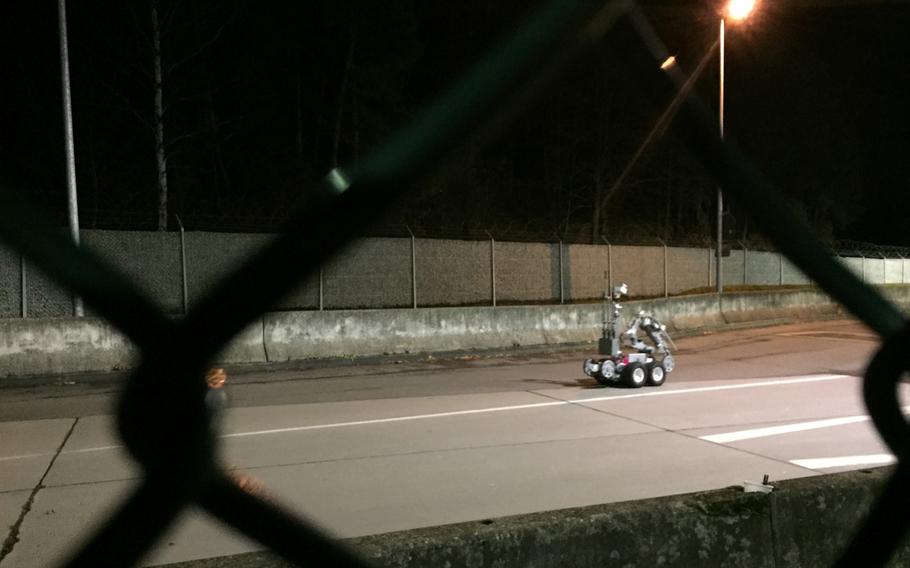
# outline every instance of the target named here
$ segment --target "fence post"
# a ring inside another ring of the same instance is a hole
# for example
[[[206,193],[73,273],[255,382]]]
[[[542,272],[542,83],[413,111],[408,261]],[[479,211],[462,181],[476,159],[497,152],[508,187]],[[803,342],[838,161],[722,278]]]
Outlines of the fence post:
[[[320,266],[319,271],[318,294],[319,292],[318,303],[318,307],[319,311],[324,311],[324,271],[322,266]]]
[[[866,268],[865,257],[860,253],[861,258],[862,276],[862,280],[865,284],[866,280]]]
[[[491,295],[492,307],[496,307],[497,303],[496,296],[496,275],[495,252],[495,240],[491,234],[487,231],[486,233],[490,239],[490,250],[491,284]]]
[[[611,243],[607,240],[605,236],[602,236],[602,240],[607,244],[607,250],[608,272],[608,292],[612,298],[613,283],[612,272],[612,247]]]
[[[556,237],[558,242],[559,252],[559,286],[560,302],[562,305],[565,301],[564,284],[564,259],[563,242],[557,234]]]
[[[175,215],[179,227],[180,245],[181,267],[182,293],[183,314],[186,315],[188,312],[188,288],[187,267],[186,258],[185,235],[185,230],[179,215]]]
[[[404,225],[410,235],[411,243],[411,279],[412,287],[411,291],[412,299],[412,308],[414,309],[418,308],[416,270],[417,272],[416,263],[416,240],[415,236],[408,226]]]
[[[904,274],[904,264],[905,258],[899,253],[897,253],[897,255],[901,260],[901,284],[905,283]]]
[[[881,256],[883,262],[882,267],[883,265],[883,270],[882,285],[886,284],[887,282],[887,261],[886,263],[887,258],[883,253],[879,252],[879,256]]]
[[[27,318],[28,307],[27,292],[27,286],[26,263],[24,255],[20,254],[20,273],[21,295],[21,316],[23,319]]]
[[[779,252],[778,251],[779,265],[779,286],[783,286],[783,255]]]
[[[747,247],[744,241],[740,240],[739,239],[739,243],[742,249],[743,263],[743,286],[747,286]]]
[[[713,250],[709,244],[707,249],[708,259],[708,264],[707,262],[708,270],[707,286],[709,289],[712,285],[712,277],[713,273],[712,268]]]
[[[662,244],[663,248],[663,269],[664,285],[664,298],[668,300],[668,249],[666,243],[662,239],[658,237],[658,241]]]

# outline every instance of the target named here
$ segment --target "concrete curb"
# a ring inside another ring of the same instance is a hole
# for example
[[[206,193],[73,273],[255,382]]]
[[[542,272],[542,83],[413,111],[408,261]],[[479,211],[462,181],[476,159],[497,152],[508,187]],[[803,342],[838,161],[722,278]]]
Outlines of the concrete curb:
[[[492,349],[584,343],[596,340],[601,330],[602,304],[568,304],[564,305],[281,312],[264,313],[226,347],[217,360],[225,364],[279,363],[315,359],[440,352],[474,349]],[[0,320],[0,381],[3,377],[124,370],[136,366],[136,349],[114,327],[101,319],[70,319]],[[753,292],[718,295],[706,294],[627,302],[625,306],[625,317],[640,310],[651,312],[674,332],[717,329],[733,324],[761,321],[828,318],[845,314],[843,308],[817,289],[773,292]],[[896,285],[883,288],[887,296],[903,307],[910,303],[910,286]]]
[[[715,566],[738,567],[800,568],[832,565],[867,515],[893,468],[888,467],[805,478],[779,482],[771,494],[744,493],[740,487],[690,494],[537,513],[349,539],[342,542],[374,565],[391,568],[418,567],[508,568],[561,566],[586,567]],[[255,552],[240,555],[169,564],[170,568],[283,568],[292,566],[270,552]],[[892,565],[906,565],[910,559],[910,541],[906,541],[892,559]]]

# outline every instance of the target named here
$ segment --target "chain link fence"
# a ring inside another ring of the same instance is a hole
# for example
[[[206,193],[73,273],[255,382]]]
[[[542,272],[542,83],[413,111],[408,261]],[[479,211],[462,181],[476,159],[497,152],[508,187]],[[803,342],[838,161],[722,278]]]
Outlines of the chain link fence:
[[[110,320],[141,349],[142,363],[126,386],[117,410],[118,430],[125,445],[144,473],[139,483],[105,520],[101,528],[69,557],[67,566],[125,566],[137,563],[188,506],[195,505],[298,565],[363,566],[361,559],[300,518],[240,490],[215,464],[216,441],[206,412],[202,374],[215,353],[255,317],[290,295],[302,281],[332,268],[332,258],[414,178],[432,166],[462,138],[478,130],[489,134],[517,117],[552,72],[606,41],[622,55],[643,96],[665,103],[682,86],[683,76],[657,69],[668,53],[644,16],[632,2],[617,0],[596,7],[585,1],[560,1],[545,5],[473,71],[385,143],[349,169],[336,169],[324,180],[317,198],[282,232],[208,288],[180,322],[166,316],[150,294],[159,284],[129,278],[130,264],[119,270],[101,255],[74,246],[45,215],[27,205],[24,192],[0,191],[0,237],[63,288],[82,297],[95,313]],[[910,475],[910,429],[904,419],[896,388],[906,366],[906,348],[910,332],[899,310],[842,263],[831,257],[741,154],[718,138],[717,125],[695,95],[689,95],[674,121],[675,133],[790,261],[882,337],[884,346],[871,361],[864,383],[864,395],[872,420],[890,450],[899,458],[896,470],[865,523],[839,560],[840,566],[884,565],[906,535],[910,517],[910,501],[906,488]],[[371,255],[363,254],[346,265],[369,284]],[[547,284],[512,283],[525,294],[544,294]],[[659,265],[660,250],[647,249],[631,255]],[[517,255],[508,261],[517,272],[533,265]],[[516,251],[520,255],[553,247],[537,243]],[[407,260],[406,242],[395,255],[399,270]],[[222,250],[202,247],[210,257],[222,256]],[[170,281],[161,290],[173,291]]]
[[[272,306],[271,310],[363,309],[582,302],[599,300],[613,282],[628,282],[635,297],[656,297],[708,291],[715,286],[715,250],[709,247],[657,244],[585,244],[502,240],[489,233],[484,240],[380,237],[356,239]],[[240,233],[109,231],[82,231],[82,243],[125,273],[169,315],[182,315],[213,289],[235,267],[265,248],[276,235]],[[73,315],[73,297],[9,249],[0,248],[0,318],[67,317]],[[808,285],[811,281],[781,254],[739,242],[721,259],[724,288]],[[895,247],[841,246],[834,252],[862,281],[874,284],[903,284],[910,276],[910,258],[903,258]],[[297,262],[292,255],[285,262]]]

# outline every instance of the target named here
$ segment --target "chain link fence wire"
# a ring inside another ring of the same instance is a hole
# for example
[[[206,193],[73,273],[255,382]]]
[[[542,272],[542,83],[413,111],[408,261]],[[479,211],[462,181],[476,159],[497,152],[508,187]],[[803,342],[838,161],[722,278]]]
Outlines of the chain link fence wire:
[[[96,256],[77,247],[17,193],[0,190],[0,236],[62,286],[84,298],[93,311],[119,327],[141,350],[142,360],[118,403],[118,431],[131,454],[146,472],[140,486],[67,561],[67,566],[132,565],[142,558],[188,505],[196,505],[298,565],[365,566],[355,555],[282,507],[251,497],[229,481],[216,463],[216,444],[204,405],[205,382],[200,378],[209,361],[224,344],[351,239],[410,181],[467,135],[490,136],[513,119],[565,61],[605,39],[622,54],[643,95],[665,103],[685,80],[678,71],[668,75],[657,68],[668,54],[648,22],[631,1],[616,0],[595,8],[581,0],[553,2],[536,11],[516,32],[473,71],[383,145],[349,169],[335,169],[314,192],[314,199],[280,235],[208,292],[180,323],[172,321],[146,296],[143,285]],[[897,400],[896,385],[906,363],[902,353],[908,340],[904,317],[873,288],[865,285],[822,247],[732,145],[719,140],[716,124],[700,101],[691,93],[680,109],[673,128],[727,192],[745,208],[775,246],[826,291],[883,337],[885,346],[873,360],[864,382],[864,396],[877,429],[899,460],[897,469],[881,500],[839,563],[843,566],[883,564],[907,530],[907,429]]]
[[[0,266],[9,267],[9,269],[0,270],[0,319],[18,317],[22,316],[22,261],[21,256],[10,250],[0,247]]]
[[[597,244],[577,243],[560,239],[528,240],[501,238],[500,233],[491,232],[483,239],[417,237],[369,237],[353,239],[321,269],[300,282],[269,311],[327,310],[459,306],[600,301],[610,278],[627,282],[638,298],[709,291],[715,276],[713,247],[708,242],[695,247],[655,237],[615,240],[605,237]],[[84,230],[81,235],[82,243],[135,279],[137,285],[169,315],[180,316],[217,284],[223,275],[256,254],[273,238],[274,234]],[[72,296],[32,269],[26,269],[25,293],[37,310],[22,309],[20,254],[0,246],[0,277],[9,287],[0,293],[0,319],[72,316]],[[723,282],[730,292],[738,287],[810,285],[809,280],[776,252],[741,241],[732,244],[722,258]],[[847,251],[840,260],[869,284],[907,284],[910,260],[889,254],[890,248],[881,253]],[[286,262],[299,262],[292,255]]]
[[[137,284],[145,295],[158,299],[160,307],[166,314],[182,313],[182,292],[180,244],[179,234],[165,232],[116,231],[83,231],[80,240],[92,249],[107,262],[118,267]],[[219,256],[210,252],[208,256],[217,258]]]

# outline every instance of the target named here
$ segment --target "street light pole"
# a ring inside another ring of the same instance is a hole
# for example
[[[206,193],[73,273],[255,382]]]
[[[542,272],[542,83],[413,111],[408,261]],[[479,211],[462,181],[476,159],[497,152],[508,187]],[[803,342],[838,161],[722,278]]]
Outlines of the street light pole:
[[[722,188],[718,184],[717,193],[717,218],[716,223],[717,227],[716,244],[716,275],[715,279],[716,285],[716,292],[720,295],[723,291],[722,266],[723,226],[723,195]],[[725,48],[725,17],[720,19],[719,38],[719,131],[720,139],[723,140],[724,136],[724,88]]]
[[[755,7],[756,0],[730,0],[721,16],[719,30],[719,131],[720,139],[724,140],[724,117],[725,55],[725,28],[727,16],[733,21],[741,21],[747,18]],[[717,207],[716,268],[716,290],[719,295],[723,292],[722,265],[723,231],[723,197],[722,188],[718,184],[717,193]]]
[[[71,234],[74,242],[78,246],[80,242],[76,178],[73,126],[68,44],[67,33],[66,0],[58,0],[58,22],[60,42],[60,52],[63,98],[63,104],[68,200],[69,221]],[[77,295],[73,295],[73,315],[81,318],[84,314],[82,299]]]

